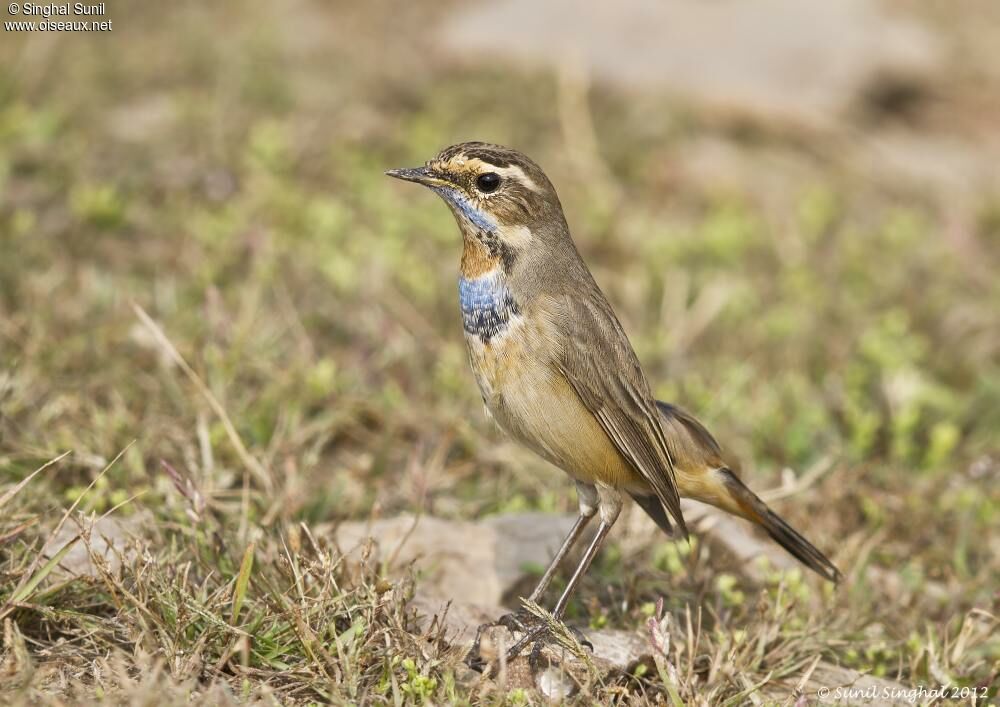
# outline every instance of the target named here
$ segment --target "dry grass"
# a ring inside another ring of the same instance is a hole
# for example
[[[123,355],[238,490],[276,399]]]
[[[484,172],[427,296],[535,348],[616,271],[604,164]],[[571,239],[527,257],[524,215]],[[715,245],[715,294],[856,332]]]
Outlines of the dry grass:
[[[257,3],[114,10],[122,31],[93,42],[18,37],[0,48],[0,611],[3,621],[0,691],[6,703],[31,703],[539,703],[531,692],[501,693],[474,679],[439,629],[419,630],[407,605],[415,580],[390,581],[376,562],[348,562],[329,540],[331,522],[417,510],[455,519],[526,509],[568,512],[575,504],[562,476],[500,438],[482,418],[456,324],[453,282],[458,244],[448,213],[430,197],[386,182],[382,169],[421,161],[445,144],[477,136],[521,146],[550,170],[581,248],[620,314],[660,395],[698,411],[761,490],[817,467],[826,471],[776,507],[835,557],[849,579],[836,591],[794,571],[751,582],[706,542],[682,548],[655,537],[607,547],[570,609],[573,620],[646,632],[664,596],[667,659],[611,682],[588,684],[579,700],[743,704],[771,685],[794,688],[818,659],[928,688],[946,683],[995,689],[1000,669],[1000,468],[996,432],[1000,427],[1000,199],[972,191],[956,204],[919,189],[874,182],[838,158],[838,144],[716,124],[655,99],[595,89],[589,96],[568,78],[440,66],[423,59],[425,11],[372,2],[364,11],[303,3],[290,15]],[[739,193],[691,180],[675,156],[705,137],[725,140],[768,172],[768,179]],[[89,523],[107,514],[133,533],[117,557],[87,571],[67,560],[77,544],[101,546]],[[370,61],[374,29],[401,40]],[[975,75],[952,87],[959,111]],[[30,472],[70,452],[23,484]]]

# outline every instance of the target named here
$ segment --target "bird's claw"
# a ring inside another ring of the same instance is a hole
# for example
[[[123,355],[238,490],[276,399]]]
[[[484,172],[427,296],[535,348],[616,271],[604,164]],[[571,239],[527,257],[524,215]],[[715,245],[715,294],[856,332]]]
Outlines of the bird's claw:
[[[511,633],[526,634],[535,627],[539,625],[544,625],[544,621],[537,616],[522,608],[517,611],[503,615],[493,625],[506,627]]]
[[[574,636],[580,645],[592,652],[595,650],[593,645],[582,631],[572,626],[566,626]]]
[[[534,627],[541,625],[541,619],[523,609],[506,614],[495,621],[479,625],[474,642],[465,658],[466,665],[478,672],[483,672],[487,665],[487,661],[481,654],[481,645],[484,632],[496,627],[504,627],[510,632],[511,636],[523,636],[529,634]]]
[[[528,656],[530,666],[533,671],[537,670],[540,657],[544,648],[558,642],[549,624],[542,618],[524,609],[503,615],[497,621],[483,624],[478,627],[476,637],[465,659],[466,665],[479,672],[483,672],[488,662],[481,656],[480,647],[483,633],[489,629],[501,626],[507,629],[517,640],[507,651],[505,660],[510,661],[516,658],[530,644],[531,650]],[[592,652],[594,646],[579,629],[563,624],[580,644]]]
[[[479,638],[477,635],[477,638],[470,650],[465,657],[464,660],[465,665],[476,672],[483,673],[487,665],[487,663],[480,653],[479,646]]]
[[[507,652],[507,661],[512,660],[518,656],[528,644],[533,645],[529,654],[529,663],[533,670],[537,669],[537,664],[543,648],[552,644],[558,644],[558,640],[552,628],[542,620],[538,620],[536,624],[526,631]],[[581,646],[593,652],[594,646],[578,628],[563,624]]]

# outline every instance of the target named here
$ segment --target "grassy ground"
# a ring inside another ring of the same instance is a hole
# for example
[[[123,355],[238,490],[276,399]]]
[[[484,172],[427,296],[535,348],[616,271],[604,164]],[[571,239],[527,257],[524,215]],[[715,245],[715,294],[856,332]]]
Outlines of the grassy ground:
[[[459,519],[522,509],[569,512],[576,504],[561,474],[500,438],[482,417],[457,324],[454,282],[460,245],[450,215],[429,195],[388,182],[382,169],[421,162],[449,143],[476,137],[518,145],[545,165],[559,188],[577,241],[627,328],[659,396],[698,411],[760,490],[778,485],[781,471],[827,470],[779,509],[833,555],[849,579],[836,591],[794,573],[755,585],[700,543],[688,554],[658,538],[626,551],[612,544],[582,588],[572,615],[593,624],[638,629],[661,594],[683,639],[674,638],[672,687],[685,702],[742,702],[753,685],[799,676],[817,658],[917,685],[995,686],[1000,670],[1000,447],[1000,202],[995,194],[966,192],[960,204],[873,179],[838,157],[838,143],[716,123],[657,99],[597,89],[589,95],[548,75],[438,65],[420,51],[430,40],[406,32],[426,11],[374,3],[362,11],[297,4],[294,10],[225,4],[116,9],[114,35],[6,39],[0,53],[0,615],[3,625],[0,690],[5,702],[112,701],[450,702],[524,703],[532,695],[487,693],[458,668],[458,656],[441,636],[420,634],[406,608],[413,581],[389,582],[376,566],[343,562],[322,524],[416,510]],[[121,565],[89,574],[64,571],[39,553],[58,526],[106,514],[142,529]],[[751,189],[696,184],[679,159],[685,145],[720,135],[762,171]],[[652,673],[589,686],[584,699],[669,699],[662,677]],[[400,44],[371,48],[374,29]],[[69,451],[21,487],[28,473]]]

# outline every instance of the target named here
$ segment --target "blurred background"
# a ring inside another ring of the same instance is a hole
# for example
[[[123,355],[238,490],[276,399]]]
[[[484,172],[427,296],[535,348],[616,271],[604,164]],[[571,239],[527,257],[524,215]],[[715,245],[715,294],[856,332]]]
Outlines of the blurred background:
[[[13,590],[39,575],[33,560],[66,509],[152,519],[161,570],[193,561],[224,586],[236,573],[247,542],[257,539],[258,572],[279,571],[284,528],[419,513],[460,521],[525,511],[572,513],[577,501],[562,474],[500,436],[485,418],[466,360],[455,293],[461,240],[449,212],[433,195],[383,177],[385,168],[418,165],[452,142],[476,139],[516,146],[540,162],[559,191],[575,240],[630,336],[658,396],[694,411],[717,435],[755,489],[793,489],[777,509],[834,558],[851,579],[835,594],[809,579],[770,637],[810,634],[809,654],[911,684],[987,685],[997,678],[1000,644],[993,634],[1000,599],[1000,5],[989,0],[773,0],[433,3],[223,0],[211,3],[105,3],[112,32],[12,32],[0,42],[0,483],[10,487],[63,451],[71,454],[0,504],[0,600],[23,600],[14,618],[34,664],[97,655],[142,644],[142,612],[86,577],[40,581],[30,595]],[[670,587],[669,609],[704,606],[716,628],[706,644],[732,651],[783,579],[761,587],[709,546],[682,551],[651,534],[605,553],[573,609],[576,617],[631,630],[643,620],[642,608]],[[220,674],[171,662],[172,679],[215,680]],[[439,665],[432,699],[448,700]],[[208,664],[225,665],[225,636]],[[191,514],[218,524],[202,534]],[[166,467],[189,480],[185,496]],[[267,618],[268,601],[246,599]],[[719,696],[739,694],[722,681]]]

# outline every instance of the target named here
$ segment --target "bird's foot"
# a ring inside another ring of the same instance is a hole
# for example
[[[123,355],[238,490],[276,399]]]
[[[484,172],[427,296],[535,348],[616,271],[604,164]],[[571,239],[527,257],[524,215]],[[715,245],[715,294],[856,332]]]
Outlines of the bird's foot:
[[[495,629],[499,627],[507,629],[511,638],[528,633],[540,620],[522,608],[516,612],[505,614],[495,621],[479,625],[474,642],[465,658],[465,663],[471,668],[482,673],[490,662],[488,657],[483,655],[484,635],[489,645],[488,653],[493,653],[497,637]]]
[[[559,629],[551,625],[547,620],[524,609],[502,616],[497,621],[479,626],[475,640],[465,660],[468,666],[480,672],[484,670],[489,662],[481,653],[483,634],[499,627],[506,628],[515,640],[514,644],[506,651],[505,657],[507,661],[513,660],[524,651],[527,646],[531,644],[531,650],[528,655],[531,671],[536,671],[544,648],[548,646],[565,646],[565,640],[561,641],[557,633]],[[559,626],[570,632],[579,644],[593,651],[593,646],[580,630],[565,624]]]
[[[493,625],[506,627],[513,634],[523,634],[527,633],[534,627],[544,624],[543,619],[523,608],[513,612],[501,616]]]
[[[560,628],[568,631],[579,645],[593,652],[593,645],[579,629],[560,622],[560,626],[554,626],[541,619],[536,618],[536,622],[526,630],[508,651],[506,657],[508,661],[513,660],[530,644],[531,649],[528,655],[529,665],[534,673],[539,667],[539,660],[545,648],[566,649],[565,637],[559,635]]]

